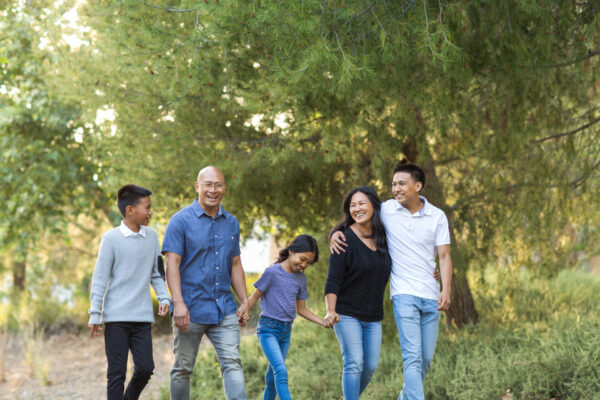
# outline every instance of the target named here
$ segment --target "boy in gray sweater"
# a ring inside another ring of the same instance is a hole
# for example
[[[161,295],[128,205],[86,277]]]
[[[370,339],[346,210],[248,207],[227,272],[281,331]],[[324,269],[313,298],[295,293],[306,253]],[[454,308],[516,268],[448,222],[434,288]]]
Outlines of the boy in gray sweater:
[[[159,315],[164,316],[168,312],[171,301],[164,280],[158,272],[158,260],[159,248],[157,232],[147,226],[152,214],[151,207],[150,190],[136,185],[126,185],[119,189],[117,196],[118,207],[124,218],[119,226],[107,232],[103,235],[93,276],[90,297],[91,302],[89,323],[90,335],[96,337],[100,335],[102,321],[105,326],[105,351],[108,363],[107,376],[107,400],[138,399],[154,370],[152,350],[151,325],[154,321],[152,301],[149,285],[153,287],[159,302]],[[128,354],[130,350],[134,361],[134,373],[124,392]]]

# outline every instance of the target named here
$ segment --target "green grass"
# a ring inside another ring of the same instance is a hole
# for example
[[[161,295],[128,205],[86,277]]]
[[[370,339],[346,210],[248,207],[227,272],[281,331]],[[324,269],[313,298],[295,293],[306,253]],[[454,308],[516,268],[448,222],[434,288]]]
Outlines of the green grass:
[[[481,320],[480,324],[455,331],[442,322],[433,364],[425,383],[426,399],[446,399],[483,400],[498,399],[510,389],[514,400],[547,400],[553,398],[579,400],[600,398],[600,279],[580,272],[564,271],[552,280],[537,279],[525,273],[510,278],[490,271],[487,285],[473,288]],[[294,398],[307,399],[342,399],[341,388],[342,361],[338,344],[333,332],[303,320],[297,320],[294,324],[291,347],[287,362],[290,380],[290,389]],[[387,300],[382,354],[377,372],[361,399],[396,399],[402,384],[402,361],[389,302]],[[192,381],[192,399],[219,399],[224,397],[219,369],[214,351],[211,349],[199,355]],[[267,363],[254,335],[243,339],[241,349],[249,400],[262,398],[263,378]]]

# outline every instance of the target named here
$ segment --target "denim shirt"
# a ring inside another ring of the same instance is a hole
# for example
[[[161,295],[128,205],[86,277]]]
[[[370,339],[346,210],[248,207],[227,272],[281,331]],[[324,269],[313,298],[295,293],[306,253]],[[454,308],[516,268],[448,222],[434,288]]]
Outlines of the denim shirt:
[[[240,255],[239,238],[239,224],[236,218],[227,212],[219,204],[219,210],[214,219],[204,211],[195,199],[193,204],[184,208],[172,216],[168,224],[163,241],[162,252],[172,252],[181,256],[180,272],[181,288],[183,299],[189,311],[191,321],[198,324],[219,324],[225,316],[235,312],[236,307],[233,295],[230,290],[231,282],[232,261],[234,257]]]

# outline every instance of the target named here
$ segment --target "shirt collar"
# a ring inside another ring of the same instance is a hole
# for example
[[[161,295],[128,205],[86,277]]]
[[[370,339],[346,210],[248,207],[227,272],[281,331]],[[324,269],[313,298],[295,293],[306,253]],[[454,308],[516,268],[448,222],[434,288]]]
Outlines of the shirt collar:
[[[147,236],[145,231],[144,226],[140,226],[140,230],[139,232],[135,232],[130,229],[124,222],[122,219],[119,229],[124,236],[127,237],[134,235],[137,235],[143,237]]]
[[[422,208],[418,211],[418,215],[420,216],[424,216],[425,215],[430,216],[432,212],[430,203],[427,200],[424,196],[419,196],[421,200],[422,200],[424,204]],[[396,203],[396,210],[405,210],[410,213],[401,203],[397,202]]]
[[[208,216],[212,218],[211,216],[206,213],[202,207],[198,202],[196,198],[193,202],[192,207],[195,214],[198,218],[204,215]],[[219,204],[219,209],[217,213],[214,218],[215,219],[219,218],[221,216],[225,217],[226,216],[224,212],[224,210],[221,204]]]

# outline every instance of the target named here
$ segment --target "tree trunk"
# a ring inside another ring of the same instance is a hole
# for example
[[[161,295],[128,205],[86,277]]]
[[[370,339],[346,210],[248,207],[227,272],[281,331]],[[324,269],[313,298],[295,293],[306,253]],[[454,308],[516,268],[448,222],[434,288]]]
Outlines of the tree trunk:
[[[25,260],[21,261],[14,261],[12,270],[13,274],[13,290],[18,293],[24,292],[25,288],[26,264]]]
[[[454,271],[451,288],[451,305],[446,315],[448,324],[453,324],[458,328],[468,323],[478,323],[478,315],[466,276],[466,272],[468,269],[468,261],[461,255],[454,230],[454,215],[446,203],[441,184],[435,172],[433,164],[433,160],[429,159],[423,166],[428,180],[426,192],[433,204],[443,209],[448,219],[452,247],[451,252],[453,260],[453,271]]]
[[[478,323],[478,316],[468,282],[464,273],[458,273],[454,274],[452,282],[451,299],[451,305],[446,314],[446,319],[448,324],[453,325],[459,328],[469,323]]]

